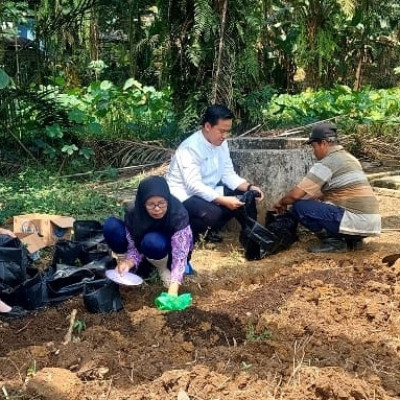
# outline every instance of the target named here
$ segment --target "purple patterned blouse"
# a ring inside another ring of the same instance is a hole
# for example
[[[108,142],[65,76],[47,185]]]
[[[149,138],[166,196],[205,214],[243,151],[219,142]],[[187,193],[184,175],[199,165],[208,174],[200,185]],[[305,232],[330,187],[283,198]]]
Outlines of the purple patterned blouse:
[[[171,254],[172,258],[171,269],[171,283],[176,282],[180,284],[182,283],[185,269],[189,252],[193,250],[193,237],[191,229],[189,225],[184,228],[176,232],[171,238]],[[125,255],[125,259],[133,261],[134,265],[133,269],[135,270],[144,257],[138,250],[128,230],[126,230],[126,236],[128,243],[128,249]]]

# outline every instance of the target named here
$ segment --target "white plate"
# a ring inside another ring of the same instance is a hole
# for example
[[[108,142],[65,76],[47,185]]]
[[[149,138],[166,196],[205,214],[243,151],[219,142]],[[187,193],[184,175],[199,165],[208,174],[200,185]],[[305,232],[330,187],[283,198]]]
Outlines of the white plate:
[[[139,276],[135,274],[128,272],[127,272],[122,275],[121,275],[114,269],[110,269],[105,272],[105,275],[111,280],[119,284],[129,286],[140,285],[143,283],[143,279]]]

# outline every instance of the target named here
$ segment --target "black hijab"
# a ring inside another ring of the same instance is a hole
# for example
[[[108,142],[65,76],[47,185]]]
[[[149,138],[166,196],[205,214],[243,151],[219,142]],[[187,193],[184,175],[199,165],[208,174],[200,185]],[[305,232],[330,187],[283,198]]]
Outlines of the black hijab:
[[[157,176],[150,176],[142,181],[139,185],[134,206],[128,208],[125,214],[125,224],[139,251],[141,242],[145,234],[153,231],[162,233],[171,238],[175,233],[189,225],[189,219],[187,211],[180,201],[171,195],[167,182],[163,177]],[[152,218],[149,214],[145,206],[146,201],[153,196],[162,196],[168,203],[167,211],[163,218],[159,219]]]

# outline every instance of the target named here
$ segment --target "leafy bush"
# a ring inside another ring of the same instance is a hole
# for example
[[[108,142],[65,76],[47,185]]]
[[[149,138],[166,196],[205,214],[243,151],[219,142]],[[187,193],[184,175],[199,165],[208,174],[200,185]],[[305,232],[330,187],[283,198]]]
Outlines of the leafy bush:
[[[296,125],[301,125],[337,116],[342,116],[341,123],[346,124],[348,120],[358,124],[384,125],[387,127],[392,127],[400,123],[400,88],[374,90],[366,88],[360,91],[354,91],[346,86],[336,85],[333,90],[308,91],[295,95],[274,95],[268,106],[263,109],[264,123],[270,127],[274,127]]]
[[[69,119],[80,127],[74,131],[78,138],[106,139],[111,138],[143,140],[162,140],[167,142],[173,139],[176,127],[175,116],[170,98],[171,94],[168,88],[158,92],[153,87],[143,86],[132,78],[127,80],[122,88],[118,88],[111,81],[94,82],[82,90],[66,90],[65,93],[59,92],[56,96],[57,102],[69,110]]]

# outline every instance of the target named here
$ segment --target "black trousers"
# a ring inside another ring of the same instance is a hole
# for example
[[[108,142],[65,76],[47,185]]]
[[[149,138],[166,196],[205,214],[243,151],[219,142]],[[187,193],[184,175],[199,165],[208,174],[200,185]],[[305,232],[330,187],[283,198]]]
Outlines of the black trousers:
[[[193,232],[194,240],[198,240],[200,234],[205,234],[209,229],[218,232],[231,218],[236,218],[242,227],[245,225],[246,217],[249,216],[254,219],[258,218],[255,203],[250,207],[243,207],[234,211],[230,210],[226,207],[205,200],[197,196],[193,196],[183,202],[183,204],[188,212],[190,220],[190,225]],[[233,191],[224,186],[224,195],[229,196],[244,194],[244,192],[237,190]]]

